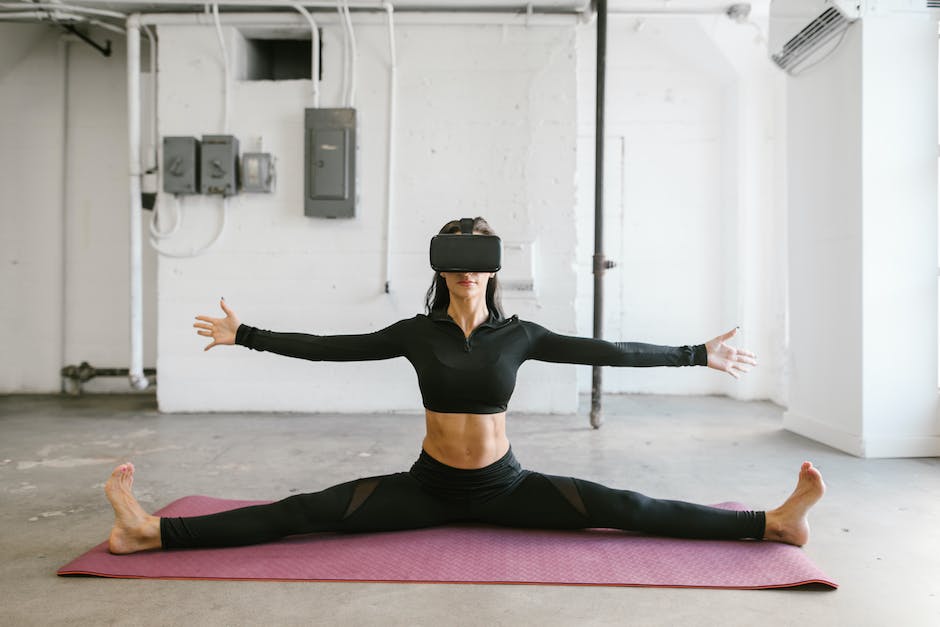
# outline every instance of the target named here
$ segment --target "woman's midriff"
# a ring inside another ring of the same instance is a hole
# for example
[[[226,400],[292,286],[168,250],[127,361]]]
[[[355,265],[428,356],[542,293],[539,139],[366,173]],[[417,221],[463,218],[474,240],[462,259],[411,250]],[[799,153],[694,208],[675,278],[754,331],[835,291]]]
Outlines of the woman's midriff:
[[[497,461],[507,453],[510,447],[505,428],[506,413],[480,415],[470,414],[441,413],[426,409],[426,421],[427,431],[422,445],[426,452],[440,462],[456,468],[467,469],[483,468]]]

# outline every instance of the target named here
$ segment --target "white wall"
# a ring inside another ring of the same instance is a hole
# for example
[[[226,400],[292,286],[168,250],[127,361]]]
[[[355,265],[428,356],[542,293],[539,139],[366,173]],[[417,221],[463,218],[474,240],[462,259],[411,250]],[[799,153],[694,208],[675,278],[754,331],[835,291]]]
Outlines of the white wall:
[[[397,29],[400,61],[391,296],[383,293],[388,71],[384,23],[358,16],[363,185],[359,218],[351,222],[310,220],[301,216],[298,125],[309,102],[310,81],[235,83],[231,127],[248,151],[259,141],[278,158],[279,186],[274,196],[241,196],[230,201],[227,232],[212,253],[194,260],[160,260],[160,403],[166,411],[227,408],[353,410],[417,409],[417,387],[408,364],[315,365],[233,350],[203,354],[190,326],[194,314],[211,312],[224,295],[246,321],[271,328],[327,333],[368,330],[419,311],[430,273],[426,268],[426,240],[446,220],[466,213],[487,215],[509,244],[532,245],[536,294],[506,292],[506,308],[561,332],[589,334],[593,197],[593,27],[568,20],[515,18],[516,26],[455,24],[435,16]],[[777,257],[743,246],[753,240],[738,228],[747,216],[764,215],[766,203],[739,200],[741,195],[769,193],[762,181],[744,193],[737,187],[770,160],[745,154],[771,116],[762,115],[766,94],[739,64],[762,52],[741,38],[751,31],[721,18],[650,20],[637,32],[635,20],[612,16],[609,95],[608,254],[622,264],[608,276],[608,338],[672,343],[699,342],[734,324],[744,324],[743,342],[760,352],[763,366],[742,383],[705,370],[606,371],[605,390],[728,393],[744,397],[778,397],[772,358],[781,334],[776,329],[749,323],[757,304],[774,301],[760,292],[738,289],[741,268],[763,268]],[[123,75],[123,42],[117,41],[115,55],[106,61],[86,46],[73,45],[70,164],[68,313],[63,322],[61,293],[41,316],[20,314],[21,355],[32,351],[31,370],[5,363],[6,391],[57,391],[60,365],[87,360],[98,366],[124,366],[128,355]],[[212,27],[166,27],[162,31],[160,135],[215,133],[221,131],[221,76],[218,47]],[[569,412],[576,407],[575,373],[588,378],[589,368],[528,364],[522,369],[512,409]],[[183,253],[211,241],[218,227],[221,205],[217,199],[183,199],[184,226],[164,247]],[[339,105],[340,31],[326,16],[322,106]],[[146,245],[145,366],[155,366],[156,322],[153,253]],[[36,232],[23,246],[45,260],[37,281],[47,286],[62,280],[58,250]],[[52,109],[33,123],[9,116],[14,135],[61,121]],[[55,341],[45,342],[42,360],[31,349],[58,326],[69,334],[62,357]],[[62,211],[40,197],[53,190],[33,184],[19,186],[28,203]],[[85,386],[91,391],[128,390],[124,380],[100,379]],[[44,76],[43,83],[62,69],[53,63],[20,76]],[[44,147],[40,160],[50,162],[61,152],[61,139]],[[663,238],[678,238],[666,256],[655,251]],[[723,252],[715,255],[702,231],[716,235]],[[17,181],[39,180],[31,169],[14,172]],[[764,237],[772,230],[759,221],[747,227]],[[694,189],[675,185],[678,169]],[[4,219],[24,219],[12,210],[4,202]],[[241,36],[229,30],[233,57]],[[750,112],[754,122],[741,123],[738,111]],[[663,258],[653,267],[646,260],[657,253]],[[379,384],[346,383],[351,377]],[[29,303],[35,292],[13,302]]]
[[[127,315],[128,289],[127,147],[124,42],[113,34],[91,30],[92,37],[112,40],[114,54],[107,58],[75,38],[63,37],[56,28],[27,24],[1,24],[0,29],[0,219],[0,286],[0,325],[4,330],[4,358],[0,363],[0,392],[58,392],[61,387],[60,367],[85,361],[98,368],[127,367],[129,348]],[[145,269],[146,367],[155,362],[154,265],[152,255],[147,255]],[[126,379],[99,378],[84,385],[88,392],[129,391]]]
[[[789,410],[786,423],[789,429],[804,433],[806,429],[796,425],[813,420],[823,421],[849,433],[860,433],[862,412],[860,391],[862,371],[861,206],[862,147],[861,128],[861,28],[853,27],[846,35],[840,47],[821,65],[788,84],[788,136],[791,357]]]
[[[0,250],[3,260],[1,269],[5,294],[0,301],[4,342],[7,346],[0,384],[2,391],[20,390],[29,392],[57,390],[62,335],[61,314],[61,159],[56,159],[56,148],[61,147],[63,84],[56,38],[42,32],[29,54],[7,69],[0,84],[0,152],[0,191],[3,209],[0,215]],[[33,172],[47,171],[49,181],[43,186]]]
[[[27,23],[0,23],[0,62],[0,80],[6,78],[7,74],[18,65],[38,46],[42,46],[42,40],[50,31],[49,27],[44,25]]]
[[[924,15],[871,12],[849,30],[840,46],[824,62],[788,82],[791,338],[790,405],[784,421],[787,428],[852,453],[871,457],[940,455],[940,426],[937,419],[937,24]]]
[[[766,48],[751,25],[734,24],[724,16],[653,18],[614,15],[608,24],[605,202],[605,255],[619,264],[605,278],[605,337],[614,340],[634,340],[665,344],[698,344],[739,325],[743,329],[734,343],[757,352],[762,365],[740,382],[714,371],[699,369],[607,369],[604,373],[604,391],[636,393],[728,394],[740,398],[769,398],[784,402],[786,233],[779,229],[782,187],[776,173],[782,171],[778,126],[784,115],[776,100],[781,79],[766,57]],[[592,301],[591,260],[593,252],[594,80],[595,36],[583,30],[579,58],[579,267],[582,278],[578,293],[579,333],[592,334]],[[589,368],[581,369],[581,390],[590,390]]]
[[[355,220],[318,220],[302,216],[303,108],[310,105],[310,81],[234,83],[231,131],[242,140],[259,137],[278,160],[278,189],[273,195],[242,195],[229,201],[227,232],[212,253],[189,260],[159,260],[159,402],[162,410],[419,411],[421,406],[414,373],[407,361],[342,364],[305,363],[237,348],[215,349],[205,355],[190,325],[196,313],[215,314],[217,299],[223,295],[246,323],[272,329],[323,334],[370,331],[423,311],[423,297],[433,275],[427,266],[427,242],[446,220],[467,215],[484,215],[508,243],[534,243],[538,299],[506,296],[507,310],[563,332],[574,332],[574,201],[576,105],[574,20],[548,25],[482,25],[462,23],[409,23],[401,18],[397,30],[399,77],[391,295],[384,294],[388,69],[386,29],[382,20],[356,20],[360,128],[361,199]],[[198,136],[219,131],[221,116],[221,73],[215,32],[206,26],[160,26],[160,134]],[[572,412],[578,403],[573,367],[530,363],[522,369],[512,410]],[[183,200],[186,229],[164,246],[183,252],[212,238],[219,218],[220,201],[197,196]],[[324,18],[324,76],[320,106],[340,105],[340,29]],[[226,27],[230,47],[237,47],[240,34]]]
[[[867,19],[863,28],[863,151],[862,289],[864,365],[862,383],[864,409],[864,454],[868,456],[940,455],[940,422],[938,418],[937,289],[937,78],[937,22],[918,15],[888,14]],[[912,74],[898,71],[899,66],[912,69]],[[899,330],[904,338],[890,337]]]

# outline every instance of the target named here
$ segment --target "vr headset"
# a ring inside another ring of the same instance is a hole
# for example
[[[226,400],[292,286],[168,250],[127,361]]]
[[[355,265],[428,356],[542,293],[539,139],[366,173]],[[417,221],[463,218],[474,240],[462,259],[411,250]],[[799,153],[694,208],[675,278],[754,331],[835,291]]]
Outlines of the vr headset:
[[[501,238],[494,236],[473,234],[473,219],[460,219],[460,234],[440,234],[432,237],[430,245],[430,264],[433,270],[440,272],[495,272],[501,269]]]

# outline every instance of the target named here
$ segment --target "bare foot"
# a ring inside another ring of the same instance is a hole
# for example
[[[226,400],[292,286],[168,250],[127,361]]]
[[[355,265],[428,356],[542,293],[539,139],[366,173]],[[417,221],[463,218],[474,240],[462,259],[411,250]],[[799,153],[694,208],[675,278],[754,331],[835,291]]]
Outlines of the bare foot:
[[[776,541],[801,546],[807,543],[809,536],[809,527],[807,515],[811,507],[823,497],[826,488],[820,472],[808,461],[802,464],[797,485],[790,497],[779,507],[766,513],[766,526],[764,540]]]
[[[109,552],[116,554],[127,554],[161,547],[159,518],[148,514],[140,505],[132,493],[134,466],[128,463],[115,468],[105,485],[105,493],[114,510],[115,522],[109,537]]]

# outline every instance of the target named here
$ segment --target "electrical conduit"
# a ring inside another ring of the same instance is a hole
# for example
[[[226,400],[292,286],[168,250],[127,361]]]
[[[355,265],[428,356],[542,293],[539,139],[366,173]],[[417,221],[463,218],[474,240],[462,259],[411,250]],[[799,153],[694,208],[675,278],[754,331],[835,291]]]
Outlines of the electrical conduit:
[[[394,10],[390,1],[384,3],[387,17],[390,65],[388,114],[387,161],[386,196],[386,239],[385,282],[384,286],[386,294],[390,293],[391,271],[391,248],[394,212],[394,172],[396,111],[397,91],[397,60],[394,29]]]
[[[130,272],[130,363],[128,376],[131,387],[137,390],[147,389],[149,382],[143,371],[142,235],[141,231],[142,223],[140,143],[140,120],[141,116],[139,95],[140,89],[140,24],[139,15],[135,14],[127,18],[127,77],[129,170]]]

